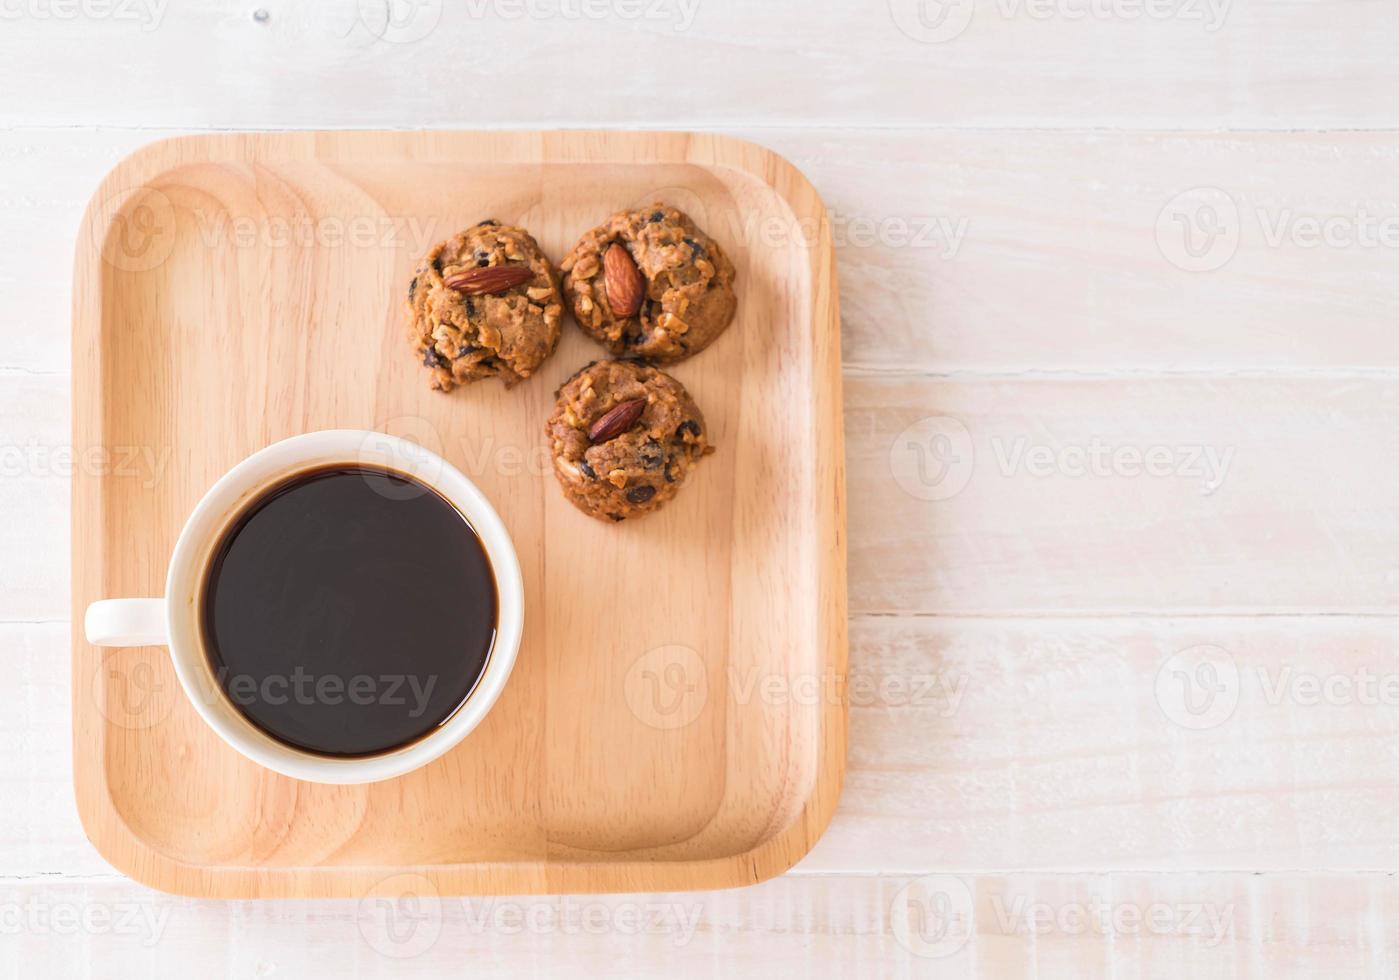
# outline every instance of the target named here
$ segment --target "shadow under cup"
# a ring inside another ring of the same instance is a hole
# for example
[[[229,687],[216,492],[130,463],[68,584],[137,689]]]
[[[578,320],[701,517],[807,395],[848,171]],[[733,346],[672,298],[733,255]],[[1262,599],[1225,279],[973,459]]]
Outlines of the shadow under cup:
[[[207,665],[220,694],[252,726],[289,748],[323,757],[360,758],[392,752],[426,738],[446,724],[469,699],[486,670],[495,647],[500,609],[496,579],[484,543],[465,516],[439,492],[411,476],[380,466],[348,463],[317,465],[283,477],[244,504],[214,541],[196,597],[198,630]]]

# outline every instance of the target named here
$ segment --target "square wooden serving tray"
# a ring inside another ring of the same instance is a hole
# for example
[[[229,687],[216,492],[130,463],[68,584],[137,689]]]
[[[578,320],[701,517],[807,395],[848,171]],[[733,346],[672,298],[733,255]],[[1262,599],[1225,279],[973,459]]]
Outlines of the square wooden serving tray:
[[[153,144],[124,161],[105,179],[86,214],[75,261],[73,344],[73,608],[74,758],[77,805],[91,841],[116,868],[159,889],[203,897],[362,896],[403,874],[444,895],[703,889],[749,884],[780,873],[806,854],[829,821],[841,785],[846,739],[845,527],[838,310],[830,224],[816,192],[790,164],[764,148],[721,136],[659,133],[313,133],[202,135]],[[98,597],[160,595],[173,541],[193,505],[218,476],[255,449],[297,433],[341,426],[402,434],[444,454],[492,499],[517,543],[528,598],[524,640],[512,680],[491,715],[459,747],[426,769],[382,784],[340,787],[300,783],[245,762],[206,728],[186,701],[163,649],[96,650],[82,638],[83,609]],[[617,526],[588,519],[563,499],[548,465],[542,428],[559,382],[603,352],[572,324],[543,371],[511,391],[494,382],[434,393],[404,338],[404,294],[416,261],[433,242],[489,216],[530,229],[554,261],[612,210],[660,199],[688,211],[730,254],[738,271],[738,322],[711,348],[672,369],[698,400],[718,448],[666,510]]]

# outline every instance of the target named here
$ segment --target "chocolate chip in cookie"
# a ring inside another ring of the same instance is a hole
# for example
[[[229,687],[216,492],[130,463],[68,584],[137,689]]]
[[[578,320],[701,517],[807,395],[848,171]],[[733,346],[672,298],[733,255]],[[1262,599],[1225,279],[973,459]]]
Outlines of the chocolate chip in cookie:
[[[567,499],[594,518],[618,521],[655,511],[675,496],[698,460],[712,451],[702,414],[684,387],[667,373],[634,361],[597,361],[578,372],[560,388],[555,408],[546,425],[554,470]]]
[[[580,327],[614,354],[642,358],[659,363],[677,362],[706,348],[731,324],[737,307],[734,267],[721,248],[684,213],[660,203],[645,209],[620,211],[582,237],[562,263],[564,294]]]
[[[556,272],[527,230],[488,219],[431,248],[415,272],[408,289],[408,331],[419,361],[429,370],[429,386],[442,391],[483,378],[501,377],[509,387],[533,374],[558,345],[563,305]]]

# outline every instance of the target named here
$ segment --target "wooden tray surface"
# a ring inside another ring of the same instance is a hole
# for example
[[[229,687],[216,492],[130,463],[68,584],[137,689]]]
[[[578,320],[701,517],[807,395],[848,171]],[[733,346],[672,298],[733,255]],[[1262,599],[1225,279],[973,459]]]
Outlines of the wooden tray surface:
[[[838,310],[830,227],[818,196],[791,164],[755,145],[714,135],[643,133],[382,133],[211,134],[156,143],[119,164],[93,198],[80,233],[74,280],[73,409],[77,472],[73,486],[74,758],[76,797],[87,833],[106,858],[130,876],[169,892],[220,897],[362,896],[402,882],[443,895],[667,890],[745,885],[783,872],[808,851],[828,822],[839,791],[846,743],[845,528]],[[164,649],[96,650],[81,637],[82,610],[97,597],[161,595],[167,562],[182,522],[211,482],[251,451],[296,433],[331,427],[371,428],[406,436],[445,455],[492,498],[517,543],[527,594],[526,632],[514,676],[491,716],[458,747],[428,768],[386,783],[341,787],[307,784],[259,769],[219,741],[184,699]],[[511,391],[492,381],[444,395],[430,391],[403,338],[403,294],[416,261],[431,243],[486,216],[528,227],[554,260],[613,209],[661,199],[687,210],[727,249],[739,271],[739,320],[711,349],[671,369],[699,401],[718,448],[665,511],[613,526],[587,519],[564,501],[549,470],[542,430],[557,384],[602,351],[568,321],[560,348],[537,376]]]

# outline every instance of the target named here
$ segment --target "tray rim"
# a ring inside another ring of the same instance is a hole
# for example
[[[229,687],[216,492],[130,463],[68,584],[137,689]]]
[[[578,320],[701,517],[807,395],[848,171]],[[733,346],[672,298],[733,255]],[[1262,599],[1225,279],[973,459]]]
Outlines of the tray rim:
[[[838,289],[829,215],[815,188],[791,162],[757,143],[717,133],[619,130],[306,130],[190,134],[152,141],[125,157],[102,179],[85,209],[77,236],[72,295],[72,441],[76,452],[102,443],[103,375],[100,358],[79,354],[94,349],[101,332],[101,243],[107,239],[114,215],[104,213],[105,205],[183,163],[318,157],[387,138],[402,141],[397,153],[420,160],[422,152],[442,147],[464,162],[683,164],[739,170],[767,185],[814,235],[807,245],[813,294],[811,315],[813,458],[818,563],[816,608],[824,611],[815,625],[823,672],[839,680],[847,676],[846,513]],[[449,896],[683,891],[748,886],[784,873],[807,854],[830,822],[843,784],[848,728],[848,693],[842,682],[839,699],[823,699],[814,780],[799,813],[786,826],[744,853],[700,860],[592,862],[542,860],[411,867],[387,865],[341,868],[212,868],[177,860],[154,849],[126,824],[108,791],[101,714],[92,703],[91,686],[79,682],[104,655],[82,635],[82,608],[100,592],[105,543],[101,528],[99,479],[75,471],[71,495],[73,784],[78,813],[86,835],[104,859],[134,880],[166,892],[202,898],[360,898],[389,876],[408,875],[421,894]]]

